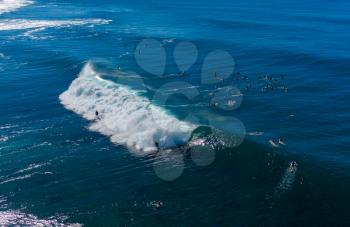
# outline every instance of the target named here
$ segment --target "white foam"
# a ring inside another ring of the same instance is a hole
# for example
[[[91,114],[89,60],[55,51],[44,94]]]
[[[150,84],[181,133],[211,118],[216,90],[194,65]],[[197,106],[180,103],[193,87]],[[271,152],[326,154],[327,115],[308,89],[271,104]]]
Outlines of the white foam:
[[[88,25],[102,25],[107,24],[111,22],[110,20],[98,19],[86,19],[64,20],[36,20],[16,19],[2,19],[4,20],[0,20],[0,31],[17,30],[36,29],[57,28]]]
[[[31,164],[27,167],[23,169],[17,171],[13,174],[18,174],[30,171],[36,169],[40,168],[44,166],[46,166],[50,163],[41,163],[39,164]]]
[[[7,125],[4,125],[0,126],[0,130],[3,129],[9,129],[17,127],[17,125],[5,124]]]
[[[0,142],[4,142],[8,141],[9,137],[5,136],[0,136]]]
[[[68,226],[75,227],[82,226],[81,224],[75,223],[77,224],[64,223],[64,220],[68,218],[64,217],[51,217],[47,219],[41,219],[31,214],[27,214],[20,211],[13,210],[10,210],[6,211],[0,211],[0,226]]]
[[[41,27],[43,28],[38,28],[27,31],[24,34],[23,32],[23,36],[31,39],[38,40],[42,40],[50,38],[52,38],[52,36],[47,36],[41,37],[43,36],[39,36],[33,35],[36,33],[42,31],[46,29],[45,27]]]
[[[187,122],[181,121],[168,113],[163,109],[155,105],[148,99],[139,95],[138,92],[127,87],[101,78],[98,72],[94,70],[92,63],[87,63],[82,70],[78,78],[74,80],[67,91],[60,95],[61,102],[66,108],[75,112],[92,122],[89,128],[110,137],[112,142],[125,145],[133,151],[140,155],[146,154],[157,150],[154,142],[158,142],[161,147],[168,148],[186,143],[190,139],[192,132],[196,126]],[[96,109],[100,112],[101,120],[94,121]]]
[[[16,181],[21,180],[27,179],[32,177],[33,176],[38,174],[37,171],[36,173],[28,174],[20,176],[15,177],[11,177],[7,179],[0,182],[0,185]]]
[[[277,188],[277,190],[281,191],[286,191],[290,189],[292,187],[296,177],[297,170],[298,170],[297,166],[292,166],[291,163],[287,169],[286,169],[284,174]]]
[[[8,178],[0,182],[0,185],[13,182],[20,180],[22,180],[30,178],[36,175],[43,175],[54,174],[51,172],[36,172],[32,173],[24,175],[13,177],[8,177],[10,176],[5,177],[1,177],[3,178],[1,179]],[[15,172],[14,174],[16,174]]]
[[[33,1],[27,0],[0,0],[0,14],[6,13],[14,11],[18,9],[34,3]]]

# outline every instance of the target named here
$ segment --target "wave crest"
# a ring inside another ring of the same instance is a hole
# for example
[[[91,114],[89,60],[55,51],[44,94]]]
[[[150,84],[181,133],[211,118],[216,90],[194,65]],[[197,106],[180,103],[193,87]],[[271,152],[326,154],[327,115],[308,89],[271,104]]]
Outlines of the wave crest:
[[[169,148],[184,144],[190,139],[192,132],[196,127],[192,124],[179,120],[165,111],[165,110],[155,105],[148,99],[139,95],[138,92],[127,87],[101,78],[99,73],[94,70],[92,63],[87,63],[82,70],[78,78],[73,81],[68,90],[60,95],[61,102],[67,109],[71,110],[92,122],[89,128],[110,137],[112,142],[119,144],[123,144],[138,154],[143,155],[157,150],[156,141],[163,148]],[[95,110],[100,112],[101,120],[95,120]]]

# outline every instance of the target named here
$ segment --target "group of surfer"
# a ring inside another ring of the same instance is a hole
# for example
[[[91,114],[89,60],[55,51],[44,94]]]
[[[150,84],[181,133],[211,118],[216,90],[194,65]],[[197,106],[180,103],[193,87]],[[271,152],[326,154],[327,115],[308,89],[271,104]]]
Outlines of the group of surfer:
[[[278,79],[271,76],[267,75],[260,76],[259,79],[260,81],[264,81],[264,83],[263,85],[259,85],[261,86],[260,89],[261,92],[273,91],[274,90],[279,89],[285,92],[288,92],[289,89],[288,86],[279,84],[279,82],[284,80],[284,74],[281,74]],[[246,85],[246,90],[250,90],[251,86],[252,87],[250,79],[249,81]],[[244,81],[249,79],[245,76],[243,76]]]
[[[285,85],[281,86],[278,84],[279,80],[284,80],[284,76],[285,75],[281,74],[279,79],[275,78],[274,78],[271,76],[266,76],[268,75],[262,76],[258,79],[265,81],[265,85],[261,88],[261,91],[264,92],[270,90],[275,90],[273,89],[278,88],[284,91],[284,92],[288,92],[288,87]]]
[[[284,74],[280,74],[280,76],[278,77],[273,77],[269,75],[263,75],[258,77],[258,81],[259,80],[264,82],[264,84],[258,86],[260,86],[260,91],[263,92],[272,91],[276,89],[279,89],[287,93],[289,89],[287,85],[279,84],[281,83],[278,82],[286,80]],[[244,89],[247,90],[251,90],[253,86],[252,85],[253,79],[250,78],[246,75],[244,75],[239,72],[236,73],[231,79],[232,80],[226,79],[226,80],[216,72],[213,73],[214,77],[220,82],[224,85],[229,85],[232,83],[236,83],[233,81],[243,81],[244,83]],[[218,86],[215,87],[218,88]]]
[[[251,79],[246,75],[244,75],[239,72],[234,75],[235,76],[229,77],[232,79],[224,79],[222,75],[215,71],[213,74],[214,78],[219,82],[215,85],[215,90],[208,93],[209,96],[213,96],[217,91],[221,89],[220,86],[229,86],[233,84],[237,84],[234,86],[240,87],[238,83],[238,81],[243,81],[244,85],[244,90],[248,91],[252,89],[253,87],[253,79]],[[267,75],[259,76],[257,80],[264,81],[264,85],[260,83],[259,88],[261,92],[273,91],[274,90],[279,89],[287,93],[289,90],[288,86],[283,83],[282,85],[279,81],[283,81],[285,78],[284,74],[281,74],[278,78]],[[232,97],[226,97],[228,100],[226,105],[229,107],[233,107],[236,103],[234,100],[230,99]],[[218,102],[214,102],[210,101],[209,104],[210,107],[216,107],[220,104]],[[236,95],[241,96],[242,94],[239,90]],[[225,99],[225,97],[222,98]]]
[[[258,88],[261,92],[265,92],[277,90],[281,90],[287,93],[289,90],[288,86],[284,83],[280,81],[285,81],[285,77],[283,73],[278,77],[273,77],[269,75],[258,76]],[[215,87],[216,91],[220,89],[219,86],[225,86],[235,84],[239,81],[243,82],[244,90],[248,91],[252,89],[253,80],[246,75],[241,74],[240,72],[236,73],[232,78],[231,76],[231,81],[222,77],[218,72],[214,72],[214,77],[218,82]],[[274,147],[286,146],[286,141],[282,138],[277,139],[279,140],[271,139],[269,141],[270,145]],[[152,205],[157,209],[163,208],[163,201],[155,201]],[[289,165],[290,171],[295,171],[298,165],[295,161],[291,161]],[[159,142],[155,140],[154,145],[157,151],[161,151],[161,147]],[[97,109],[95,112],[95,120],[101,120],[101,115]],[[236,105],[236,100],[228,100],[227,103],[228,106],[232,106]],[[219,105],[217,102],[209,102],[209,106],[215,107]],[[185,70],[176,75],[182,76],[186,74]],[[208,96],[213,96],[215,92],[211,92]],[[260,135],[263,133],[257,132],[253,135]],[[140,56],[142,53],[139,47],[138,52]],[[137,43],[135,41],[135,52],[137,48]],[[128,46],[127,43],[123,43],[125,48]],[[242,95],[239,91],[236,95]]]

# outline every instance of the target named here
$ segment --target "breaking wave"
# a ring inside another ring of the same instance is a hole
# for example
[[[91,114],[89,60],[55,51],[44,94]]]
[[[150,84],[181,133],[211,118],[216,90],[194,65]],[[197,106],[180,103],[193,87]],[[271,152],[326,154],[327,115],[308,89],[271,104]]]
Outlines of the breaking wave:
[[[189,140],[196,126],[190,123],[179,120],[160,107],[155,105],[148,99],[139,95],[137,91],[133,90],[126,86],[108,80],[102,79],[100,75],[94,68],[92,63],[87,63],[82,70],[78,78],[74,80],[67,91],[60,95],[61,102],[67,109],[71,110],[87,119],[91,121],[90,130],[97,131],[103,134],[110,137],[112,142],[125,145],[137,154],[142,155],[153,152],[157,150],[156,143],[163,148],[169,148],[184,144]],[[99,113],[99,119],[96,119],[95,113],[96,109]]]

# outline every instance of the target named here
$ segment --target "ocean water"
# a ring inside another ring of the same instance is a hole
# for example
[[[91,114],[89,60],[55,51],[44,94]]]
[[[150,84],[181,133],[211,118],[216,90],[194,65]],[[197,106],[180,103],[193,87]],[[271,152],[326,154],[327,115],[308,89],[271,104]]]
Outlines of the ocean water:
[[[348,104],[350,97],[350,4],[346,1],[227,1],[147,1],[134,0],[126,1],[2,0],[0,7],[0,225],[43,226],[313,226],[350,226],[350,152],[350,108]],[[268,143],[283,137],[285,145]],[[154,204],[160,200],[164,205],[157,210]]]

